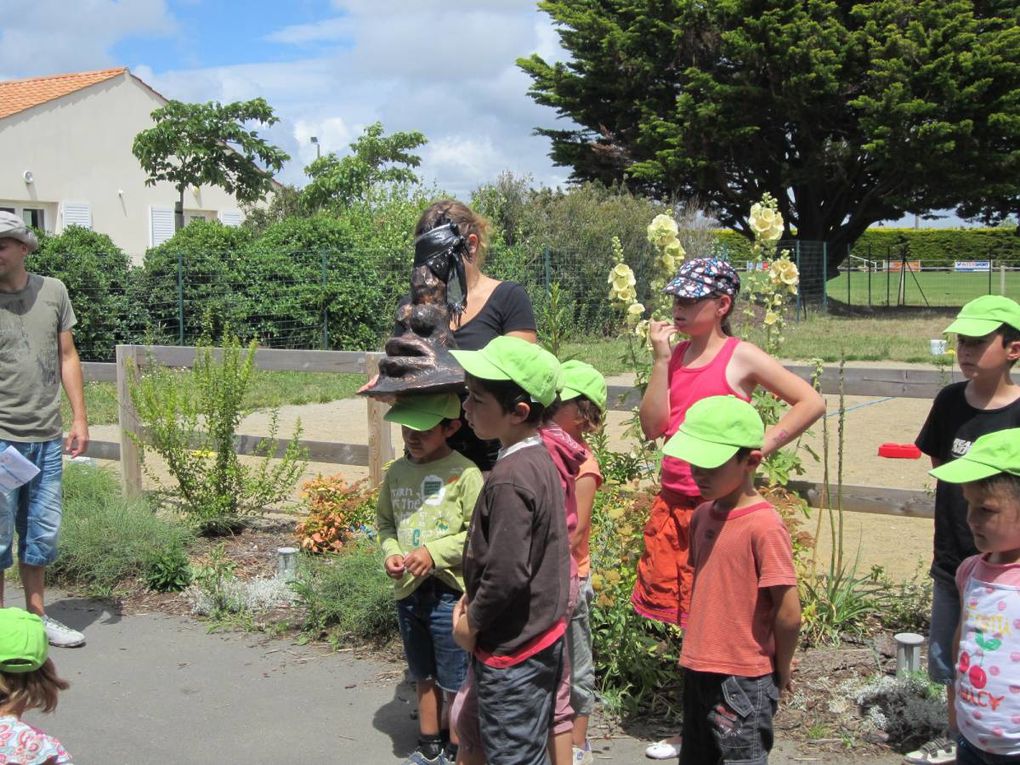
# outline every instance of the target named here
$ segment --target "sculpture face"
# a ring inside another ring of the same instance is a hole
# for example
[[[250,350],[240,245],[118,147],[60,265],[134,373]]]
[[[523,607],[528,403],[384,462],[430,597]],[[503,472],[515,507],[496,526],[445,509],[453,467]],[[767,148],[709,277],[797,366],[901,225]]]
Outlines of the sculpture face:
[[[396,322],[400,329],[385,345],[386,357],[379,362],[379,379],[366,395],[388,395],[407,392],[432,392],[463,387],[464,373],[448,351],[457,347],[450,327],[451,309],[448,299],[448,281],[453,272],[457,274],[462,294],[466,294],[462,255],[466,244],[455,224],[449,223],[435,228],[419,237],[415,243],[415,259],[411,277],[411,302],[398,308]],[[462,304],[452,308],[461,311]]]

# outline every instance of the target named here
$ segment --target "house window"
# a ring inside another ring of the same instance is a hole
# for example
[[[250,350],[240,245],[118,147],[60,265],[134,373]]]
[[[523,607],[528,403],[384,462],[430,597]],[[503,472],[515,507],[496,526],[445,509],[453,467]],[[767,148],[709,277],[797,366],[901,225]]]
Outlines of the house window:
[[[15,208],[11,207],[0,206],[0,212],[7,212],[12,214],[16,214],[16,212]]]
[[[45,230],[44,221],[44,210],[37,208],[23,208],[22,213],[22,217],[26,224],[40,230]]]
[[[196,221],[206,221],[206,216],[200,213],[188,213],[188,222],[189,224]]]

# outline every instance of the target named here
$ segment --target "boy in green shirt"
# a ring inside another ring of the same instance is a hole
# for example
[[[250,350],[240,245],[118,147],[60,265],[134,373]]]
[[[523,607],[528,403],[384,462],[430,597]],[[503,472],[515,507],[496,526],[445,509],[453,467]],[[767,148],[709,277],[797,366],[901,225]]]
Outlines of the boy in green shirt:
[[[445,749],[440,727],[445,692],[448,704],[464,680],[468,656],[452,639],[452,613],[464,590],[462,558],[469,521],[483,481],[476,465],[449,447],[446,440],[460,428],[460,400],[454,393],[407,395],[397,400],[384,419],[401,424],[406,456],[395,461],[388,470],[378,499],[377,520],[386,573],[393,578],[399,624],[410,676],[416,681],[419,716],[419,746],[407,761],[407,765],[449,765],[456,758],[456,734]]]

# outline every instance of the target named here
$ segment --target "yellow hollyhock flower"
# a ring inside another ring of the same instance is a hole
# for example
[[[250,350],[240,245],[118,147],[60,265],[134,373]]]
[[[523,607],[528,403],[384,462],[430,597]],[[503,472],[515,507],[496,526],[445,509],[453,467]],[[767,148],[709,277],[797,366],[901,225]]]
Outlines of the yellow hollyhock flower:
[[[678,231],[678,227],[676,222],[670,215],[660,214],[655,217],[649,225],[647,229],[647,237],[649,242],[661,248],[664,247],[677,237]]]

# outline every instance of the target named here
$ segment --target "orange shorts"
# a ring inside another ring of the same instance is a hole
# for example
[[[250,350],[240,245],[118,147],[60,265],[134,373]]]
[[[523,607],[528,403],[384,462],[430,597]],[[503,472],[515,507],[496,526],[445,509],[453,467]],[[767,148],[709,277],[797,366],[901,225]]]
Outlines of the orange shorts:
[[[631,601],[636,612],[647,618],[671,624],[685,625],[692,595],[693,571],[688,561],[690,542],[690,524],[693,511],[704,499],[660,491],[653,502],[649,519],[643,531],[644,550],[637,567],[637,575]]]

